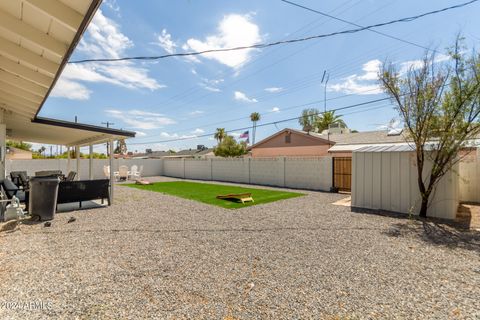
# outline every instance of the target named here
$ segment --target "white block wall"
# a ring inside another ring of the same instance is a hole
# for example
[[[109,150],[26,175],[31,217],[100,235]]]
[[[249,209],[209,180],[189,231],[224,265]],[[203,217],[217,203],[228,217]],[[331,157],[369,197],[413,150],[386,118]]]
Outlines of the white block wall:
[[[328,157],[324,157],[322,158],[286,158],[285,165],[285,185],[294,188],[304,189],[321,190],[329,191],[332,185],[332,158]]]
[[[165,159],[163,166],[163,175],[173,177],[192,179],[221,181],[274,186],[316,190],[329,191],[331,187],[332,179],[332,159],[328,157],[304,158],[281,158],[267,158],[263,159],[243,158],[226,159],[216,158],[204,160],[205,159]]]
[[[249,178],[249,174],[248,159],[240,158],[235,158],[231,159],[212,159],[212,180],[232,182],[245,183],[250,183]],[[196,165],[194,161],[189,164]]]
[[[205,180],[212,180],[212,159],[201,159],[197,160],[193,159],[185,159],[185,176],[190,179]]]
[[[421,204],[421,199],[417,181],[417,170],[413,153],[409,152],[354,152],[352,162],[352,207],[379,209],[396,212],[418,214]],[[455,218],[459,202],[459,181],[457,166],[445,175],[438,184],[430,202],[430,206],[427,212],[428,216],[450,219]],[[424,170],[425,174],[432,166],[427,164]]]
[[[163,159],[163,174],[164,172],[168,172],[168,176],[173,177],[181,178],[185,178],[184,161],[183,159]]]
[[[285,158],[263,158],[256,159],[252,158],[250,165],[250,183],[255,184],[277,186],[285,187]]]

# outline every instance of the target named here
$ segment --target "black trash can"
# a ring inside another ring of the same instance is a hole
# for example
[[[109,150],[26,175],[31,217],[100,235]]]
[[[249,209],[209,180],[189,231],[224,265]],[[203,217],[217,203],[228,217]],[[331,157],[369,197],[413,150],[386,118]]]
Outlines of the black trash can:
[[[56,210],[57,197],[58,193],[59,179],[50,177],[32,177],[29,181],[29,194],[29,214],[33,216],[39,216],[41,220],[51,220],[54,218],[54,214]]]

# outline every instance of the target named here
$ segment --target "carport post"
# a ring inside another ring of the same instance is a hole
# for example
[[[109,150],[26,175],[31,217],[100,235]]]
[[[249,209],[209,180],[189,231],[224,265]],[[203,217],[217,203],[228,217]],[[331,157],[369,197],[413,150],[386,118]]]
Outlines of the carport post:
[[[6,125],[4,119],[4,111],[2,108],[0,111],[0,179],[5,179],[6,175]]]
[[[80,148],[79,146],[75,146],[76,160],[76,178],[77,176],[76,180],[80,180]]]
[[[69,171],[70,173],[71,166],[71,162],[70,157],[71,159],[70,152],[70,146],[67,146],[67,175]]]
[[[89,146],[89,180],[93,180],[93,146],[91,143]]]
[[[109,143],[109,164],[110,168],[109,172],[110,176],[110,205],[113,204],[114,184],[113,157],[113,141],[114,140],[110,139],[108,145]]]

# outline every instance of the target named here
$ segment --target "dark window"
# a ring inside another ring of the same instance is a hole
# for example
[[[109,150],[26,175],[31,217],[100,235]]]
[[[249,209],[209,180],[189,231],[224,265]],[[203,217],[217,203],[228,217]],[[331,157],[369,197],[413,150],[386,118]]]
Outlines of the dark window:
[[[290,143],[291,141],[291,134],[289,133],[288,132],[285,136],[285,143]]]

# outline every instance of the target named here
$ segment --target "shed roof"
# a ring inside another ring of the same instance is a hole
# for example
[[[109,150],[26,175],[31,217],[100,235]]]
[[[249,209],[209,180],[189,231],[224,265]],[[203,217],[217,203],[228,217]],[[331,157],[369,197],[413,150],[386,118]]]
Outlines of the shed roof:
[[[364,146],[355,150],[352,151],[354,152],[411,152],[415,150],[415,146],[410,145],[406,143],[401,143],[403,144],[388,144],[374,145]]]

